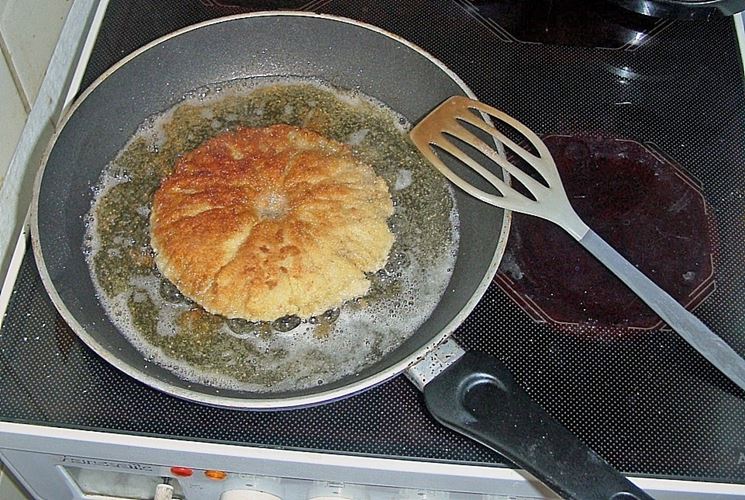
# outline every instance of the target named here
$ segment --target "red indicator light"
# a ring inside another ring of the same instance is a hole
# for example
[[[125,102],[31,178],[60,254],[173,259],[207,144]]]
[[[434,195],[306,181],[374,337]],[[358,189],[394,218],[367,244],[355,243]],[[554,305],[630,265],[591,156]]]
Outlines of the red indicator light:
[[[174,475],[183,477],[187,477],[192,476],[193,472],[192,468],[184,467],[173,466],[170,470]]]

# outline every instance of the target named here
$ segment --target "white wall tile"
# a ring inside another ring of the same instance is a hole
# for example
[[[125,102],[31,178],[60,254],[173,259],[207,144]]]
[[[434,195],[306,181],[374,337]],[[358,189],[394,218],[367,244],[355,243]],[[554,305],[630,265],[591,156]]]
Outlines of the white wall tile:
[[[0,187],[4,181],[10,160],[14,152],[27,117],[24,107],[15,85],[9,68],[1,53],[0,56],[0,126],[3,130],[0,134]]]
[[[65,18],[72,4],[72,0],[0,0],[0,6],[5,3],[4,8],[0,9],[0,32],[29,103],[33,104],[60,33]]]
[[[58,112],[68,91],[66,84],[71,76],[83,45],[83,41],[88,34],[97,6],[106,7],[107,3],[96,0],[75,0],[70,6],[69,21],[64,24],[65,30],[60,32],[59,50],[53,50],[55,57],[49,74],[50,78],[43,80],[39,94],[39,99],[32,108],[20,138],[20,142],[0,189],[0,285],[5,278],[18,237],[22,230],[25,218],[31,201],[34,176],[40,164],[40,159],[50,137]],[[8,4],[3,16],[7,16],[9,8],[16,0],[7,0]],[[36,0],[26,0],[34,5],[47,3]],[[2,126],[3,110],[0,106],[0,126]]]

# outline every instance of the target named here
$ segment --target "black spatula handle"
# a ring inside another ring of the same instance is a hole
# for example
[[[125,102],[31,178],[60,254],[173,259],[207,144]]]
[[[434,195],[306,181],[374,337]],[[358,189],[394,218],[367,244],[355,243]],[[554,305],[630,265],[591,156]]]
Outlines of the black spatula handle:
[[[444,425],[465,435],[495,450],[532,474],[565,499],[607,499],[620,500],[651,499],[648,495],[628,480],[536,404],[515,382],[510,372],[494,358],[478,352],[466,352],[464,355],[426,385],[424,391],[426,405],[434,417]]]

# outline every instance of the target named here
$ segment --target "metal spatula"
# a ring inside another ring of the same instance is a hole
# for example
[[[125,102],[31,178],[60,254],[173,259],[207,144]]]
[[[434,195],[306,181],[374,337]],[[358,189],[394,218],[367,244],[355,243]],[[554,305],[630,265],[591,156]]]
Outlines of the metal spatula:
[[[415,145],[432,164],[453,183],[467,193],[487,203],[506,209],[537,216],[551,221],[563,228],[615,274],[670,326],[717,368],[745,391],[745,360],[703,323],[654,283],[603,240],[583,222],[570,205],[554,161],[548,149],[538,136],[520,122],[493,107],[465,97],[455,96],[445,101],[415,126],[410,134]],[[461,144],[467,144],[501,167],[526,188],[535,199],[523,195],[491,172],[461,148]],[[441,158],[442,150],[487,180],[500,194],[487,193],[471,184],[452,171]],[[490,135],[533,168],[546,182],[540,182],[506,158],[472,132],[473,126]],[[517,132],[532,145],[537,155],[520,146],[483,118],[481,112]]]

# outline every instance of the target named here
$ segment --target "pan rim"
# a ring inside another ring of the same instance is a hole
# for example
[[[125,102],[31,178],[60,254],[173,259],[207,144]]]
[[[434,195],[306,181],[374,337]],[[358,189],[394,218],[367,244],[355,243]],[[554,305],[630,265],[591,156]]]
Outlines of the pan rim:
[[[374,25],[344,17],[326,14],[280,10],[248,13],[220,17],[185,27],[158,38],[127,55],[105,71],[73,102],[60,121],[44,153],[34,182],[30,218],[32,246],[39,273],[43,284],[55,307],[67,324],[84,343],[107,362],[125,374],[157,390],[189,401],[227,408],[252,410],[286,409],[306,407],[338,400],[378,385],[398,375],[417,363],[427,354],[448,338],[473,310],[492,281],[505,251],[512,216],[510,211],[505,210],[496,248],[486,273],[472,295],[454,318],[426,343],[406,358],[363,379],[355,380],[340,387],[308,395],[277,398],[240,398],[220,396],[195,392],[168,384],[138,369],[114,356],[92,336],[87,331],[75,318],[59,295],[47,269],[40,241],[39,222],[39,200],[41,185],[50,155],[69,120],[89,95],[110,76],[139,55],[174,37],[208,26],[241,19],[265,17],[304,17],[322,19],[348,24],[383,35],[423,56],[451,79],[469,98],[478,98],[463,80],[438,59],[417,45],[395,34]]]

